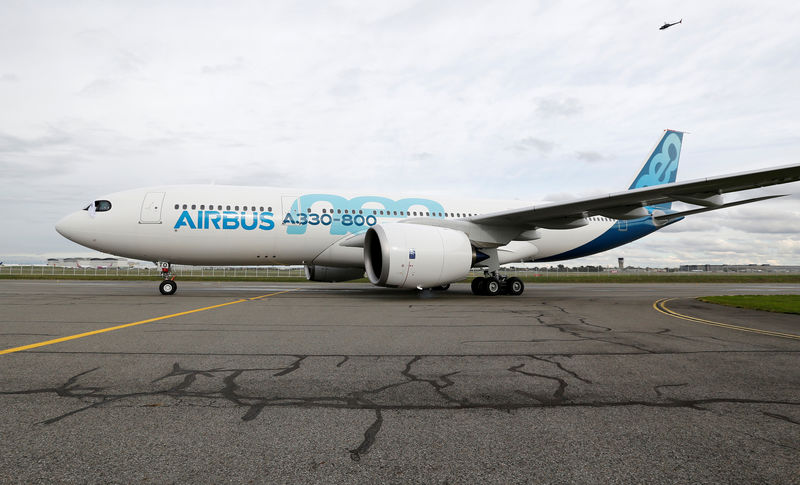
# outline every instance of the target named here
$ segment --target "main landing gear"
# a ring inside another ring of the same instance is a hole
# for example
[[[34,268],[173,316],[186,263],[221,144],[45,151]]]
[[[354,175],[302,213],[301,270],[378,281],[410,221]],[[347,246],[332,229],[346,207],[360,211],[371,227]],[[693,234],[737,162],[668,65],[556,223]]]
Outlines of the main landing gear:
[[[522,280],[516,277],[507,277],[496,274],[488,274],[483,277],[477,277],[472,280],[471,287],[473,294],[477,295],[494,296],[504,294],[508,294],[513,296],[517,296],[522,294],[524,290],[524,284]]]
[[[175,277],[171,270],[171,264],[167,262],[161,262],[157,264],[161,270],[161,274],[163,281],[159,284],[159,289],[162,295],[171,295],[175,293],[177,289],[177,285],[174,279]]]

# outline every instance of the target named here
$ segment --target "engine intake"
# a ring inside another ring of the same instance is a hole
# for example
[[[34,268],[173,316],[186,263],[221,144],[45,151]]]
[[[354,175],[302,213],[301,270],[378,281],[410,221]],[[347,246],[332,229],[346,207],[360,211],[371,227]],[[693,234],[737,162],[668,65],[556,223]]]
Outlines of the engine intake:
[[[380,286],[407,288],[423,288],[439,286],[466,278],[473,263],[474,253],[469,239],[465,233],[452,229],[421,225],[396,223],[392,224],[374,226],[367,231],[364,244],[364,258],[367,275],[373,284]]]

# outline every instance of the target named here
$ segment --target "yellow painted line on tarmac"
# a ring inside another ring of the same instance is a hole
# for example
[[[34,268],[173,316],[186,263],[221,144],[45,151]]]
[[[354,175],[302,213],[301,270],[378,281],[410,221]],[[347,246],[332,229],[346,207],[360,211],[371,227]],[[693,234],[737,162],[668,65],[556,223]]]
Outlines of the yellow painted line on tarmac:
[[[44,346],[50,345],[103,333],[122,329],[138,325],[164,320],[190,314],[223,307],[249,301],[257,300],[297,290],[297,288],[291,289],[258,296],[205,307],[144,320],[78,334],[22,346],[3,350],[0,350],[0,355],[23,351]]]
[[[800,335],[778,332],[769,331],[765,330],[735,325],[707,320],[679,313],[666,307],[666,303],[677,298],[665,298],[660,299],[653,303],[653,308],[657,311],[666,315],[697,323],[725,328],[740,331],[754,333],[783,338],[800,340]]]

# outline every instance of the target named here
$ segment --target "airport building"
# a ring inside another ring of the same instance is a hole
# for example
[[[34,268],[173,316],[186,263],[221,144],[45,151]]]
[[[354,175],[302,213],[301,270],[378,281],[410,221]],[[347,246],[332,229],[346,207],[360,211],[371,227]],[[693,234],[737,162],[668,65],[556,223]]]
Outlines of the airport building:
[[[139,261],[131,261],[124,258],[107,257],[105,258],[47,258],[47,266],[71,268],[133,268],[139,265]]]
[[[787,266],[763,264],[729,265],[727,264],[704,264],[700,265],[681,265],[678,271],[685,272],[727,272],[750,273],[788,273],[795,274],[800,273],[800,266]]]

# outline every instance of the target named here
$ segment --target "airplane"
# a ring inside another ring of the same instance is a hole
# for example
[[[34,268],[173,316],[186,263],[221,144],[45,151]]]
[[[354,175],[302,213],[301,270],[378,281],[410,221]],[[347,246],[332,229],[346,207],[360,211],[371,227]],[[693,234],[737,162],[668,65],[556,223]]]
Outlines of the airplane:
[[[171,264],[196,265],[304,265],[308,280],[333,282],[359,279],[366,273],[371,283],[380,287],[447,289],[451,283],[465,279],[472,268],[484,269],[484,276],[473,279],[471,289],[475,295],[523,294],[524,284],[519,278],[500,275],[500,265],[512,262],[552,262],[588,256],[626,244],[695,214],[783,196],[763,195],[727,202],[722,194],[799,181],[800,164],[680,182],[676,180],[684,132],[666,129],[626,191],[541,205],[516,201],[408,197],[262,187],[199,185],[178,185],[142,188],[109,194],[59,220],[55,228],[61,235],[83,246],[119,256],[155,262],[161,269],[160,293],[173,295],[177,288]],[[671,208],[674,201],[690,204],[690,209],[677,211]]]
[[[674,25],[680,24],[682,23],[682,19],[677,22],[671,23],[666,22],[658,29],[660,30],[664,30]]]

